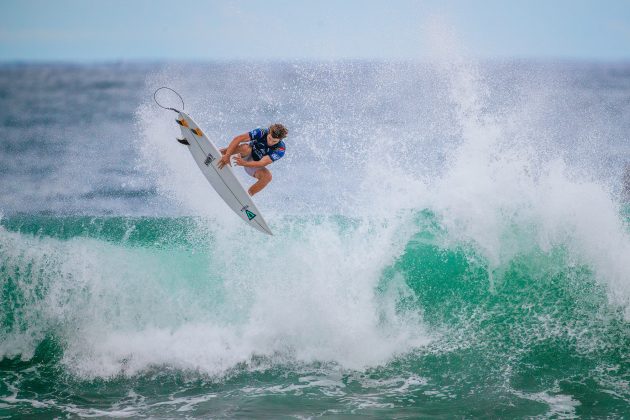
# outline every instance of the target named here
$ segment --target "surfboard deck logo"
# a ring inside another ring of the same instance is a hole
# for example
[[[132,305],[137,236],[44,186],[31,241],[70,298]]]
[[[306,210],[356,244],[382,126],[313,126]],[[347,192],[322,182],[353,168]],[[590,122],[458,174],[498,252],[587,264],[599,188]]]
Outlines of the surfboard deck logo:
[[[245,206],[240,210],[243,211],[244,211],[250,221],[256,217],[256,214],[252,212],[247,208],[250,206]]]

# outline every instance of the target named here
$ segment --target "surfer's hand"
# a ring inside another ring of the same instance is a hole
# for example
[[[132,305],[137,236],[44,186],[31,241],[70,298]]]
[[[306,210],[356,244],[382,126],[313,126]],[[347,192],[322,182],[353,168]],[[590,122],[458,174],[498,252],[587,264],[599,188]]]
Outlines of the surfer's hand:
[[[239,166],[244,166],[245,162],[246,162],[241,156],[237,156],[235,159],[235,163]]]
[[[230,161],[230,156],[226,155],[223,155],[223,156],[220,160],[217,165],[219,169],[221,169],[226,165],[227,165],[231,166]]]

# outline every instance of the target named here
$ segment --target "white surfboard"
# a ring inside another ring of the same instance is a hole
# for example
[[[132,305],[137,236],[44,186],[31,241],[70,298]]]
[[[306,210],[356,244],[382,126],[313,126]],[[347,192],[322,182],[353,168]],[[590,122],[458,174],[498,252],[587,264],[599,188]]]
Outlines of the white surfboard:
[[[177,140],[181,143],[186,145],[202,172],[209,182],[226,204],[248,224],[261,232],[272,235],[272,232],[244,187],[237,178],[231,166],[227,165],[220,170],[217,166],[221,157],[221,153],[214,143],[210,140],[189,115],[181,111],[177,111],[179,115],[177,122],[180,126],[183,138]]]

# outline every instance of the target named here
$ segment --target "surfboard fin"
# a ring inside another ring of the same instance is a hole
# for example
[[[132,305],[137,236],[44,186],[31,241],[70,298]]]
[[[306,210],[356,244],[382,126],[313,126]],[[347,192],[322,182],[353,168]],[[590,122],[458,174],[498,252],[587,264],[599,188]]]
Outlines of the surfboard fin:
[[[180,144],[185,145],[190,145],[190,144],[186,138],[176,138],[176,139]]]

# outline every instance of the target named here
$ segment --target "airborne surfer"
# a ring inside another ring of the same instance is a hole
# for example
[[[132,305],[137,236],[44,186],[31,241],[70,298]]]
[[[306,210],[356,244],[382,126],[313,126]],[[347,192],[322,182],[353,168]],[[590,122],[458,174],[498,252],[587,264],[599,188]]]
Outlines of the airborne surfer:
[[[257,182],[252,185],[247,192],[252,196],[260,191],[267,186],[272,179],[272,175],[270,170],[266,166],[276,161],[284,156],[285,152],[285,144],[283,140],[288,135],[288,130],[281,124],[274,124],[267,128],[257,128],[249,132],[236,136],[227,147],[219,150],[223,155],[217,165],[219,169],[231,164],[230,159],[232,155],[238,155],[235,160],[236,165],[243,166],[247,174],[257,179]]]

